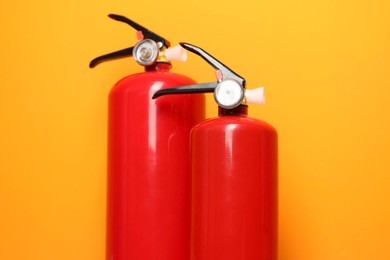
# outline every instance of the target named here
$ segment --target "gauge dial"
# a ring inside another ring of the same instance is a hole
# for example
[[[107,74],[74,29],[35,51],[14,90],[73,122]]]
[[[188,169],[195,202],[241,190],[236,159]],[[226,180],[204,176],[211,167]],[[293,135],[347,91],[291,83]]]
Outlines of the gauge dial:
[[[244,90],[242,86],[235,80],[231,79],[226,79],[219,83],[216,88],[214,92],[214,97],[219,106],[223,107],[224,108],[231,109],[237,107],[242,101],[244,97]]]
[[[154,41],[149,39],[145,39],[137,43],[133,50],[133,56],[137,62],[141,65],[146,66],[153,64],[156,60],[158,56],[159,50],[158,46],[157,45]]]

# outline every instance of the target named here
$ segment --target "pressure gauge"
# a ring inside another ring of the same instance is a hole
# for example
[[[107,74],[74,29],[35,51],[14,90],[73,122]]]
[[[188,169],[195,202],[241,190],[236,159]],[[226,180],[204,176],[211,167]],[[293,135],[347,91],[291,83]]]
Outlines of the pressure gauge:
[[[141,65],[146,66],[151,65],[155,62],[157,58],[159,53],[159,49],[155,41],[149,39],[145,39],[138,42],[135,46],[133,50],[133,56],[137,62]]]
[[[244,97],[244,90],[242,86],[235,80],[231,79],[226,79],[219,83],[215,89],[214,93],[214,97],[219,106],[223,108],[230,109],[237,107],[242,101]]]

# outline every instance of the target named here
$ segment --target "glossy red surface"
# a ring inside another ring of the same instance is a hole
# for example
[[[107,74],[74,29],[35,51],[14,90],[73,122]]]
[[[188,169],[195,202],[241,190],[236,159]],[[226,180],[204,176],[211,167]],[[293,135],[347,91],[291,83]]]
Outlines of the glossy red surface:
[[[190,249],[190,190],[189,137],[190,129],[204,118],[204,95],[177,95],[165,96],[155,100],[151,99],[152,95],[159,89],[183,85],[194,84],[194,81],[187,77],[169,72],[165,64],[160,64],[157,70],[150,69],[146,72],[128,76],[117,83],[112,90],[109,97],[108,186],[107,260],[178,260],[189,259]]]
[[[205,121],[193,128],[191,135],[192,151],[193,188],[192,195],[192,239],[191,260],[277,260],[277,134],[274,128],[268,124],[256,119],[248,118],[245,114],[246,107],[240,106],[236,111],[242,110],[243,114],[225,115]]]

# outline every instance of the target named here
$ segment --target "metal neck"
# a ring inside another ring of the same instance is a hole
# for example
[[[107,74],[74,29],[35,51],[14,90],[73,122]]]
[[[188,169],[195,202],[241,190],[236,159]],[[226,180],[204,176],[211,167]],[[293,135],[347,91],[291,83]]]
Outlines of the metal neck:
[[[221,116],[247,116],[248,114],[248,107],[249,106],[241,104],[243,105],[240,105],[235,108],[231,109],[227,109],[220,107],[218,107],[218,115]]]
[[[170,63],[160,62],[159,63],[158,61],[153,64],[149,66],[145,66],[145,71],[169,71],[171,68],[172,67]]]

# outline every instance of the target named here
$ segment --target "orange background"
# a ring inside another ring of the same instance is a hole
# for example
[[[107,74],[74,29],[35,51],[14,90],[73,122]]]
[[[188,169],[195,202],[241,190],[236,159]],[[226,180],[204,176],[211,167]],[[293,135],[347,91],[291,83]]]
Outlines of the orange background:
[[[250,116],[266,120],[278,129],[280,144],[280,260],[390,259],[389,243],[390,231],[390,119],[390,3],[384,0],[368,0],[314,1],[310,0],[250,1],[197,0],[192,2],[168,0],[163,2],[70,0],[66,1],[20,1],[2,0],[0,12],[1,39],[0,62],[0,259],[15,260],[95,260],[104,259],[107,96],[112,85],[123,76],[143,70],[131,58],[103,64],[90,71],[88,62],[96,56],[131,46],[136,42],[135,31],[127,26],[107,18],[108,13],[122,14],[166,37],[174,44],[186,41],[202,47],[247,79],[248,87],[266,86],[267,105],[250,107]],[[214,72],[205,62],[190,53],[188,63],[175,63],[173,71],[188,75],[201,82],[214,80]],[[208,117],[217,113],[212,97],[208,97]]]

